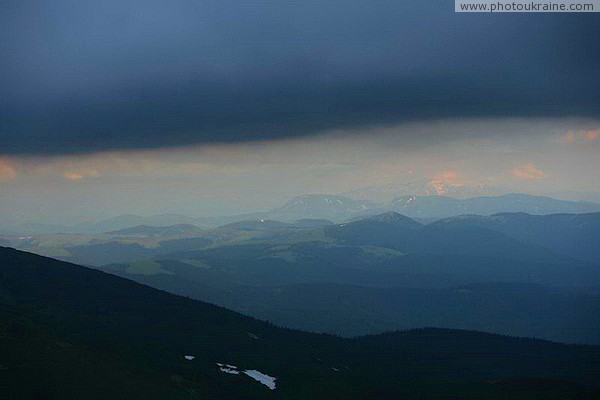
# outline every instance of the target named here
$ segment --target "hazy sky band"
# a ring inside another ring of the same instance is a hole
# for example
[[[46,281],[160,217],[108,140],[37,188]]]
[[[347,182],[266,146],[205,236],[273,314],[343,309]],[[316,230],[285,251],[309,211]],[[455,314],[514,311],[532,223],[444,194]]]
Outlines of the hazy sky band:
[[[600,201],[598,186],[600,179],[600,120],[511,118],[472,120],[454,119],[414,123],[364,130],[332,131],[327,134],[293,139],[218,145],[213,144],[179,147],[174,149],[130,150],[73,155],[24,157],[20,156],[0,157],[0,221],[36,220],[57,223],[64,220],[74,221],[81,217],[104,217],[132,213],[146,215],[176,213],[196,216],[227,215],[264,210],[278,206],[295,196],[311,193],[340,194],[351,197],[386,202],[400,195],[445,194],[462,197],[504,194],[514,192],[541,194],[567,199]]]
[[[0,60],[0,82],[4,92],[0,102],[0,155],[62,154],[109,150],[151,148],[203,143],[253,141],[302,136],[339,128],[355,129],[404,122],[456,117],[600,116],[600,47],[596,45],[600,32],[598,15],[461,15],[435,1],[409,5],[395,2],[330,1],[291,6],[272,1],[233,2],[141,1],[117,2],[25,2],[3,1],[0,32],[2,53],[10,55]]]

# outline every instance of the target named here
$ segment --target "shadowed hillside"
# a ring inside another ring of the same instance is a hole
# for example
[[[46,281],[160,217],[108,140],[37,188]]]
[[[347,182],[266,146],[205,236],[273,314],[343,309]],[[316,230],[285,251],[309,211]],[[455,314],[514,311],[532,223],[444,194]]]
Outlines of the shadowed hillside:
[[[44,397],[47,392],[56,398],[75,398],[93,378],[97,387],[92,398],[123,390],[127,398],[161,398],[154,389],[159,382],[167,382],[160,391],[174,398],[284,398],[412,398],[416,394],[438,399],[453,396],[480,398],[496,398],[511,389],[494,382],[517,378],[544,378],[542,385],[527,386],[525,393],[533,395],[554,389],[555,380],[568,380],[565,395],[579,396],[592,395],[592,386],[600,376],[600,349],[593,347],[567,346],[547,342],[462,331],[426,330],[403,332],[352,340],[280,329],[259,321],[204,303],[176,296],[93,270],[6,248],[0,248],[0,298],[2,302],[2,344],[5,357],[0,377],[3,385],[14,398]],[[272,391],[248,377],[221,372],[215,363],[228,363],[243,369],[254,369],[277,378],[277,388]],[[120,365],[136,377],[134,381],[110,379]],[[25,382],[41,382],[39,387],[23,386]],[[28,354],[28,363],[18,359],[20,354]],[[194,355],[194,360],[185,360],[184,355]],[[81,368],[88,363],[94,364],[92,369]]]

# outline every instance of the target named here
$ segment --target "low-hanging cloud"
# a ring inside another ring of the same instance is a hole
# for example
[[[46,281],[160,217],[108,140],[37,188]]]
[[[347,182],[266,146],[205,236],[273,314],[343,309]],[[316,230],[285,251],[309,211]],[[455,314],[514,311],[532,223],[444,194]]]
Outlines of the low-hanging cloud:
[[[428,183],[435,191],[439,195],[443,195],[448,193],[449,188],[458,187],[462,186],[462,182],[458,174],[454,171],[449,170],[435,175],[433,179]]]
[[[450,5],[434,1],[417,2],[341,0],[292,4],[268,0],[187,2],[181,1],[57,1],[49,2],[3,2],[0,11],[0,51],[7,56],[0,59],[0,154],[68,154],[112,150],[145,149],[206,143],[260,141],[310,135],[327,130],[348,129],[453,117],[600,116],[600,73],[599,24],[592,14],[467,15],[454,13]]]
[[[98,171],[94,170],[83,170],[79,171],[69,171],[64,173],[63,176],[67,179],[73,181],[77,181],[81,180],[85,178],[96,177],[100,176],[99,175]]]
[[[534,180],[547,178],[549,176],[545,172],[539,169],[532,163],[527,163],[520,167],[515,168],[511,172],[512,177],[523,180]]]
[[[16,168],[13,164],[13,163],[8,160],[4,158],[0,157],[0,182],[5,181],[13,180],[17,178],[17,172]]]
[[[572,132],[568,132],[561,137],[561,142],[569,144],[580,143],[585,143],[594,142],[600,139],[600,128],[595,130],[580,131]]]

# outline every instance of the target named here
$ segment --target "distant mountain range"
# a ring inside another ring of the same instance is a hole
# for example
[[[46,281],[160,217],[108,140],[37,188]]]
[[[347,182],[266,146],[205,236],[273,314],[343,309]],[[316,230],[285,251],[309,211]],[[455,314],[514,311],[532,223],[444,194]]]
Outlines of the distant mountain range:
[[[491,215],[504,212],[520,212],[538,215],[558,213],[587,213],[600,211],[600,204],[559,200],[547,197],[522,194],[510,194],[501,196],[484,196],[462,199],[436,195],[420,196],[411,195],[395,198],[388,204],[357,200],[341,196],[325,195],[307,195],[294,198],[281,207],[269,211],[265,213],[249,214],[247,219],[268,219],[286,221],[291,221],[303,218],[317,218],[328,219],[336,222],[383,213],[387,211],[394,211],[412,218],[441,218],[467,214]]]
[[[267,213],[275,219],[292,220],[306,218],[313,218],[330,219],[337,221],[345,219],[351,216],[364,214],[376,209],[379,207],[376,203],[368,201],[362,201],[335,195],[304,195],[292,199],[282,206],[274,209]]]
[[[292,226],[292,224],[271,220],[260,219],[262,220],[248,220],[235,222],[222,226],[221,229],[229,229],[246,231],[265,230],[271,229],[282,228]]]
[[[0,385],[3,397],[13,399],[146,399],[150,398],[187,399],[365,399],[432,398],[523,399],[546,398],[549,392],[554,398],[593,399],[600,395],[600,347],[578,346],[459,330],[425,329],[349,339],[277,328],[269,324],[205,303],[177,296],[94,270],[7,248],[0,248]]]
[[[161,236],[184,235],[192,235],[200,233],[202,230],[195,225],[187,224],[177,224],[179,225],[161,226],[138,225],[133,227],[116,230],[108,233],[113,235],[134,236]]]
[[[533,215],[522,213],[502,213],[489,216],[465,215],[440,220],[432,224],[432,226],[465,229],[482,228],[497,231],[523,242],[541,246],[553,252],[566,255],[589,262],[596,265],[600,265],[600,212],[585,214],[567,214]]]
[[[467,214],[490,215],[506,212],[522,212],[537,215],[557,213],[587,213],[600,211],[600,204],[588,202],[577,202],[553,199],[548,197],[523,194],[510,194],[502,196],[483,196],[464,199],[433,195],[423,196],[410,195],[396,198],[389,204],[385,204],[353,199],[344,196],[315,194],[296,197],[280,207],[268,211],[229,216],[203,217],[191,217],[175,214],[170,214],[147,217],[132,215],[125,215],[95,222],[90,222],[69,226],[51,225],[28,223],[10,226],[0,227],[0,233],[15,235],[35,235],[53,233],[95,233],[112,232],[141,225],[145,226],[162,227],[177,225],[193,225],[203,229],[211,228],[241,221],[269,220],[290,223],[298,220],[317,219],[339,222],[382,213],[389,211],[394,211],[409,217],[425,220],[437,219]]]
[[[326,220],[301,220],[294,222],[283,222],[271,220],[247,220],[231,223],[217,228],[202,230],[192,225],[176,225],[168,227],[137,226],[98,235],[60,234],[0,238],[6,244],[29,251],[87,265],[101,265],[127,262],[154,257],[167,257],[171,254],[225,245],[253,243],[278,243],[286,245],[304,242],[320,242],[346,246],[378,246],[411,255],[464,255],[503,259],[517,259],[522,262],[568,265],[575,264],[573,272],[562,276],[568,281],[585,279],[581,268],[599,264],[600,254],[597,239],[600,235],[600,213],[533,215],[521,213],[503,213],[490,216],[466,215],[441,219],[429,224],[422,224],[404,215],[391,211],[385,213],[336,224]],[[552,267],[540,272],[544,276]]]
[[[445,196],[405,196],[394,199],[390,204],[393,210],[405,215],[413,217],[436,218],[455,216],[467,214],[490,215],[501,213],[511,213],[518,212],[539,215],[558,213],[587,213],[600,211],[600,204],[585,202],[578,202],[559,200],[547,197],[522,194],[510,194],[501,196],[484,196],[465,199],[457,199]]]
[[[509,192],[509,189],[505,187],[497,187],[485,186],[475,182],[469,183],[463,182],[463,185],[448,185],[441,181],[431,180],[410,180],[405,182],[374,186],[360,188],[339,194],[353,198],[360,199],[367,199],[383,203],[387,203],[402,194],[409,194],[419,196],[439,195],[441,194],[455,198],[470,198],[480,196],[494,196]]]
[[[114,244],[109,257],[126,256],[131,262],[121,261],[111,265],[100,265],[107,257],[98,244],[65,249],[87,264],[99,265],[102,270],[168,291],[211,302],[295,328],[322,330],[338,334],[376,333],[391,329],[428,326],[457,327],[517,335],[529,335],[570,342],[600,343],[600,320],[591,316],[600,315],[600,257],[596,240],[600,235],[600,213],[537,215],[507,213],[490,216],[464,216],[447,218],[425,225],[395,212],[387,212],[348,222],[307,227],[264,220],[240,222],[202,232],[195,242],[177,242],[181,250],[166,253],[162,244],[147,250],[148,256],[140,257],[130,251],[132,243]],[[403,308],[402,303],[420,304],[421,314]],[[459,317],[454,311],[457,307],[465,312]],[[513,293],[509,302],[503,294]],[[541,300],[550,309],[544,312]],[[528,314],[528,310],[537,310],[534,316]]]
[[[160,227],[164,227],[176,225],[196,225],[196,218],[175,214],[170,214],[151,216],[147,217],[132,214],[128,214],[94,222],[87,222],[74,225],[63,225],[36,223],[24,223],[12,226],[0,227],[0,232],[7,234],[32,235],[40,234],[61,233],[70,233],[83,234],[113,232],[120,230],[139,226]]]
[[[600,235],[600,213],[580,214],[556,214],[535,216],[521,213],[506,213],[489,216],[468,215],[443,219],[427,225],[422,225],[407,217],[394,212],[389,212],[384,214],[355,221],[325,227],[325,235],[346,244],[355,245],[372,245],[390,248],[409,254],[464,254],[525,260],[548,263],[579,259],[597,266],[600,262],[600,254],[597,244],[597,239]]]

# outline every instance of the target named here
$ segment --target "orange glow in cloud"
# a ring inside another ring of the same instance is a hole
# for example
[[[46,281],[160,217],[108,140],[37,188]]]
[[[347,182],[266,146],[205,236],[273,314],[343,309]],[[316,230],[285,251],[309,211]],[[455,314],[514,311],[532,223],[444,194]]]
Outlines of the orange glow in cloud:
[[[598,140],[600,137],[600,129],[595,129],[597,130],[574,132],[569,132],[562,136],[560,140],[564,143],[571,144],[578,142],[592,142]]]
[[[516,168],[511,171],[511,176],[517,179],[526,180],[534,180],[546,178],[547,174],[535,167],[534,163],[528,163],[521,167]]]
[[[457,173],[453,171],[445,171],[441,173],[434,176],[433,180],[427,184],[432,187],[438,195],[443,195],[448,193],[450,188],[459,187],[463,185]]]
[[[99,173],[95,170],[83,170],[85,171],[76,172],[72,172],[72,171],[64,173],[63,176],[67,179],[71,180],[72,181],[78,181],[85,178],[91,177],[95,177],[99,176]]]
[[[4,158],[0,157],[0,182],[3,181],[7,181],[16,179],[17,175],[17,173],[16,169],[12,163],[8,160]]]
[[[600,136],[600,130],[596,130],[594,131],[589,131],[585,133],[585,139],[588,141],[593,141],[599,138]]]
[[[576,139],[574,133],[570,132],[561,137],[561,141],[569,144],[573,144],[574,143]]]

